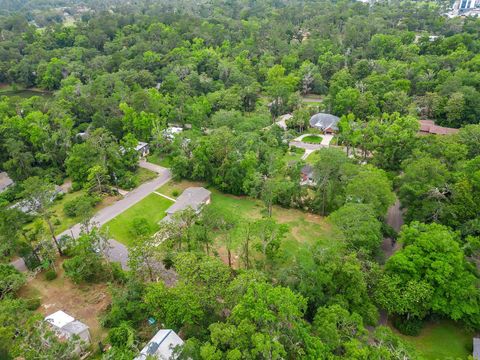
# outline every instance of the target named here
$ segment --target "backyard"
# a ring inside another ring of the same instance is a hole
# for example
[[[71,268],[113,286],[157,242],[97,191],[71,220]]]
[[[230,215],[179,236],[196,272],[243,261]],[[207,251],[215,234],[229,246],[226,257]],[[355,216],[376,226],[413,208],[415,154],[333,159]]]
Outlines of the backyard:
[[[448,360],[467,359],[472,352],[472,339],[474,334],[467,331],[462,327],[456,324],[452,321],[443,320],[441,321],[427,324],[418,337],[413,337],[400,334],[395,330],[396,333],[408,343],[412,345],[426,360]]]
[[[62,265],[63,259],[58,259],[56,266],[58,275],[56,279],[49,281],[46,280],[44,274],[40,273],[30,280],[20,289],[19,296],[28,299],[40,299],[40,307],[36,310],[44,316],[48,315],[57,311],[62,310],[82,322],[89,326],[93,344],[96,344],[105,338],[107,332],[101,326],[99,322],[99,317],[106,308],[110,302],[110,296],[107,284],[75,284],[65,277]]]

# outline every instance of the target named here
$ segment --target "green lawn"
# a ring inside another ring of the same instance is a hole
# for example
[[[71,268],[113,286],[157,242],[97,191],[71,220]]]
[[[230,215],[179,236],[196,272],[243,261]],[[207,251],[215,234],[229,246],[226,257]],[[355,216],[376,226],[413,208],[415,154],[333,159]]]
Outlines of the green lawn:
[[[308,156],[305,161],[309,164],[314,165],[319,159],[320,157],[318,149],[317,151],[315,151]]]
[[[148,181],[153,179],[157,177],[157,174],[154,172],[150,170],[143,168],[140,167],[136,170],[135,175],[138,179],[138,183],[141,184]]]
[[[148,162],[150,162],[157,165],[168,168],[171,167],[172,158],[168,156],[166,156],[162,154],[156,153],[151,153],[147,158]]]
[[[301,141],[306,143],[319,144],[321,143],[322,139],[322,137],[317,135],[308,135],[304,137],[303,137]]]
[[[472,341],[473,333],[466,331],[461,327],[453,322],[444,320],[437,323],[427,324],[419,336],[415,337],[400,335],[405,341],[409,343],[427,360],[450,360],[465,359],[472,354]]]
[[[151,228],[150,232],[152,236],[159,228],[158,223],[165,215],[165,210],[169,208],[173,203],[173,202],[159,195],[152,193],[139,202],[128,209],[101,227],[107,229],[112,237],[118,241],[126,245],[130,245],[133,241],[135,237],[130,233],[133,221],[136,218],[146,218]]]

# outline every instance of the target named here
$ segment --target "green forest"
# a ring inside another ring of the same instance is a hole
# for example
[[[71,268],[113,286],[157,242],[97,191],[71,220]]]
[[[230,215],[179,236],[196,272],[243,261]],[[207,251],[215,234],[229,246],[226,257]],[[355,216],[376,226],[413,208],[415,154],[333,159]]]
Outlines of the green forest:
[[[132,360],[159,329],[172,329],[183,342],[173,350],[172,359],[232,360],[241,359],[356,359],[397,360],[472,359],[472,341],[480,328],[480,17],[446,17],[450,4],[430,1],[236,0],[114,1],[0,0],[0,359],[73,359]],[[55,309],[67,311],[90,326],[90,344],[76,337],[62,339],[43,318]],[[200,187],[208,189],[209,199],[200,208],[188,207],[171,215],[167,209],[182,202],[182,194]],[[338,128],[318,129],[309,120],[319,112],[338,118]],[[424,123],[449,131],[425,134]]]

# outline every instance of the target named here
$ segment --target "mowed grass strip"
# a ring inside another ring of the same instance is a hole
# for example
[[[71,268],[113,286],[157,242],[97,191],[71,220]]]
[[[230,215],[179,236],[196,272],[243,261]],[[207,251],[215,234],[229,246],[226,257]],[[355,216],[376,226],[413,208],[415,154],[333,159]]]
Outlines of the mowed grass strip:
[[[152,193],[116,217],[105,224],[102,228],[107,229],[112,238],[126,245],[131,245],[135,238],[132,232],[133,221],[137,218],[145,218],[150,226],[151,234],[152,236],[159,228],[158,222],[165,216],[165,212],[173,203],[172,201],[165,198],[154,193]]]
[[[322,137],[317,135],[309,135],[304,137],[303,137],[301,141],[306,143],[319,144],[321,143],[322,139]]]
[[[414,337],[402,335],[395,331],[400,337],[413,346],[424,359],[428,360],[449,359],[453,360],[460,359],[467,359],[472,352],[473,333],[467,331],[452,321],[444,320],[439,322],[426,324],[419,336]]]

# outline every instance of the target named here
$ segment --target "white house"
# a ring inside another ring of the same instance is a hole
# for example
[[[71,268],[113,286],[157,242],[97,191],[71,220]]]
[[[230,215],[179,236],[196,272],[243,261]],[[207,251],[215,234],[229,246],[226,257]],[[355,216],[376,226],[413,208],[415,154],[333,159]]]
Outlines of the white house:
[[[85,324],[75,319],[71,316],[60,310],[46,317],[45,316],[45,321],[49,323],[59,338],[70,339],[75,335],[79,337],[81,340],[87,344],[90,344],[91,340],[89,331],[89,327]]]
[[[176,348],[181,347],[184,343],[182,339],[171,329],[163,329],[158,331],[155,335],[149,342],[141,351],[140,354],[133,360],[145,360],[150,357],[151,358],[155,358],[161,360],[174,360],[179,357],[174,353]]]

